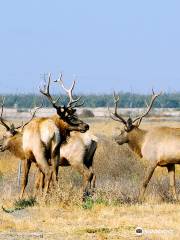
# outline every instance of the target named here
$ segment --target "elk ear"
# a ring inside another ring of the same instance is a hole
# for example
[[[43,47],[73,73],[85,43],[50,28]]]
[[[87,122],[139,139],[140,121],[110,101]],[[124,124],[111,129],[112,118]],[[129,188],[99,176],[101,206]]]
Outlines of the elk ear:
[[[15,129],[14,123],[13,125],[12,123],[10,127],[13,132]]]
[[[127,131],[127,132],[132,130],[133,125],[133,121],[132,121],[131,117],[129,117],[126,124],[125,131]]]
[[[13,135],[15,135],[16,132],[14,124],[11,124],[10,129],[10,133]]]
[[[127,125],[130,126],[132,126],[133,121],[132,120],[130,116],[127,121]]]

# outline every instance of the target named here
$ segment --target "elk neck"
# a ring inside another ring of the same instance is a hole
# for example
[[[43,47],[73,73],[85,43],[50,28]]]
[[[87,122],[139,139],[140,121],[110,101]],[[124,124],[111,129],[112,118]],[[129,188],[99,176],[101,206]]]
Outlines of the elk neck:
[[[22,145],[22,134],[18,133],[18,134],[12,137],[9,141],[8,146],[9,146],[8,149],[13,155],[21,159],[24,159],[25,157]]]
[[[68,131],[69,127],[69,124],[67,123],[63,120],[57,115],[52,116],[51,118],[54,122],[60,131],[62,141],[65,141],[70,134],[69,129]]]
[[[142,157],[142,155],[141,151],[145,136],[147,132],[147,131],[140,129],[136,127],[135,127],[129,132],[128,133],[128,144],[129,146],[132,150],[134,152],[139,156]]]

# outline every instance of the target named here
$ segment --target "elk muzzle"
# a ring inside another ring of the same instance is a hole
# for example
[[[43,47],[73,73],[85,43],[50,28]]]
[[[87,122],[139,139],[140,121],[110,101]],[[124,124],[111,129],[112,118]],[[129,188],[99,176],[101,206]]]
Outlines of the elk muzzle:
[[[114,137],[115,142],[120,145],[121,145],[128,142],[128,137],[126,132],[125,132],[121,133],[121,134]]]
[[[84,133],[85,132],[88,130],[89,130],[89,125],[85,123],[84,124],[83,123],[81,127],[80,125],[80,132]]]
[[[82,124],[81,124],[77,126],[70,126],[69,129],[71,131],[78,131],[82,133],[85,133],[88,129],[89,131],[89,125],[85,123],[84,123]]]

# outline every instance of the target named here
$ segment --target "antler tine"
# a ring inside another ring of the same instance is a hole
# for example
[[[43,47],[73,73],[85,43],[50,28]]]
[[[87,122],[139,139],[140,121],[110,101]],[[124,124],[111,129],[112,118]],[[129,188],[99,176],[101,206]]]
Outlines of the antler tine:
[[[152,88],[152,95],[151,100],[149,106],[148,105],[146,102],[147,108],[147,109],[144,113],[133,120],[133,123],[137,121],[138,120],[139,120],[138,125],[139,126],[143,118],[144,117],[149,113],[151,109],[156,98],[162,94],[162,92],[155,94],[154,90]]]
[[[51,75],[49,72],[48,79],[48,83],[46,84],[45,82],[44,84],[43,88],[44,87],[43,91],[40,87],[40,92],[47,97],[48,97],[49,100],[53,100],[52,99],[50,95],[50,91],[49,91],[51,79]]]
[[[5,99],[5,97],[2,97],[1,108],[1,116],[0,116],[2,119],[4,105]]]
[[[20,126],[16,127],[16,129],[21,128],[21,131],[23,131],[24,127],[32,121],[36,114],[38,110],[42,108],[43,104],[42,102],[41,105],[37,107],[35,107],[33,111],[32,109],[30,110],[31,116],[31,117],[29,121],[24,124]]]
[[[70,100],[69,101],[67,105],[67,107],[71,107],[74,103],[75,104],[74,107],[78,107],[83,105],[84,103],[84,102],[80,104],[76,104],[81,98],[81,96],[76,99],[73,99],[72,93],[75,86],[76,81],[74,80],[70,88],[69,89],[64,86],[63,76],[61,72],[59,79],[54,82],[59,82],[61,85],[63,89],[64,89],[68,96]]]
[[[41,103],[41,105],[37,107],[36,106],[32,112],[32,108],[30,111],[31,115],[32,115],[32,119],[30,121],[34,118],[38,110],[42,108],[43,107],[43,103]]]
[[[49,99],[49,100],[52,104],[55,109],[59,109],[61,107],[59,106],[58,106],[55,104],[59,101],[60,97],[55,100],[53,99],[50,93],[51,76],[51,73],[49,73],[48,79],[48,83],[44,85],[44,89],[42,90],[40,87],[40,92]]]
[[[119,103],[120,98],[121,97],[117,96],[116,97],[115,90],[113,94],[115,107],[114,113],[111,114],[111,118],[116,121],[119,121],[126,125],[127,124],[126,120],[117,113],[118,101]]]
[[[5,121],[2,116],[3,116],[4,107],[5,97],[2,97],[1,107],[1,111],[0,120],[1,124],[8,130],[10,130],[10,128],[5,122]],[[6,119],[6,121],[7,121],[7,120]]]

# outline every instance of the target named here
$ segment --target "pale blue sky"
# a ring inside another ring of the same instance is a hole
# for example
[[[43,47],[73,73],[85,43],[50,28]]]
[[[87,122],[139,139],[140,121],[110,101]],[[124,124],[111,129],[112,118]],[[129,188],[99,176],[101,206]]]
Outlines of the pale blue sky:
[[[88,93],[101,93],[112,92],[113,89],[127,91],[146,93],[153,87],[157,90],[161,89],[164,91],[180,91],[180,1],[152,0],[123,0],[50,0],[19,0],[13,1],[8,0],[0,2],[0,93],[37,92],[41,79],[40,77],[42,73],[51,71],[55,78],[61,70],[63,71],[65,80],[69,85],[75,73],[77,77],[77,92]]]

